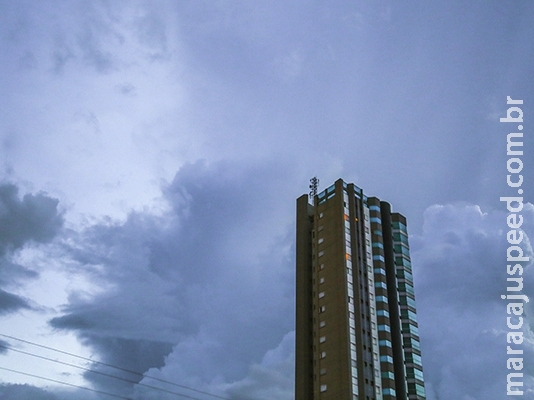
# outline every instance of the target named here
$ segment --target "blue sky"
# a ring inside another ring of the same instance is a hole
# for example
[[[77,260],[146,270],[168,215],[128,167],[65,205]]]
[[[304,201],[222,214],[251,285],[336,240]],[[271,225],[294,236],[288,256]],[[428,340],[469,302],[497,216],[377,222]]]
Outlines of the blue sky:
[[[308,191],[308,179],[316,175],[323,189],[340,177],[387,201],[408,218],[428,400],[501,400],[505,394],[506,310],[500,296],[506,289],[506,207],[498,198],[514,194],[506,184],[506,134],[516,127],[498,122],[506,113],[506,96],[524,100],[524,202],[533,201],[532,135],[534,51],[533,4],[528,1],[414,2],[339,1],[335,4],[313,1],[21,1],[0,1],[0,333],[56,348],[233,399],[293,399],[295,198]],[[177,398],[167,393],[154,394],[141,385],[115,381],[27,356],[5,348],[0,353],[0,366],[132,398]],[[0,374],[0,394],[7,399],[108,398],[5,371]],[[534,207],[525,205],[524,252],[532,254]],[[53,358],[58,355],[3,336],[3,345]],[[525,365],[525,398],[534,398],[534,365]],[[531,265],[525,269],[525,293],[534,296]],[[534,336],[528,326],[524,351],[532,357]]]

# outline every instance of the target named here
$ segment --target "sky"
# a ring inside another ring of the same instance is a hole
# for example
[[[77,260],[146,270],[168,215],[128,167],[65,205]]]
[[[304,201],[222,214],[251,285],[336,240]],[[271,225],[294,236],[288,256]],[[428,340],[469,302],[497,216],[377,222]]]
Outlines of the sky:
[[[502,400],[506,395],[506,303],[500,296],[506,293],[507,209],[500,197],[518,195],[507,183],[506,136],[518,126],[499,122],[507,113],[506,96],[523,100],[524,254],[534,258],[530,237],[534,237],[533,141],[534,3],[527,0],[403,1],[342,0],[334,3],[298,0],[56,1],[0,1],[0,398],[42,400],[130,398],[137,399],[213,398],[210,394],[233,400],[293,400],[295,285],[295,199],[308,191],[309,178],[318,176],[321,191],[340,177],[387,201],[408,220],[427,400]],[[534,309],[531,301],[525,306],[524,344],[524,399],[534,399]],[[526,262],[523,293],[534,298],[533,262]]]

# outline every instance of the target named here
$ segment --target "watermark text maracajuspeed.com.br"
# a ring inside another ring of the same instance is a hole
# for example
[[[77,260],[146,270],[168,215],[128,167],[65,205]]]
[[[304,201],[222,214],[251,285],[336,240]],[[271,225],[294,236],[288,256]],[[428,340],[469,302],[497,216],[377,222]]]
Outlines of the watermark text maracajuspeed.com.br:
[[[524,338],[523,326],[524,322],[524,304],[529,302],[528,297],[522,293],[523,287],[523,263],[529,262],[529,257],[524,255],[521,245],[524,234],[522,229],[523,219],[521,212],[523,208],[523,191],[522,186],[524,179],[521,173],[523,169],[523,113],[522,108],[523,100],[515,100],[507,95],[507,108],[506,117],[500,118],[500,122],[518,124],[508,131],[507,138],[507,182],[508,186],[517,192],[517,196],[500,197],[500,201],[506,202],[508,212],[507,223],[509,229],[506,236],[508,241],[507,254],[507,294],[500,297],[509,301],[506,307],[507,313],[507,326],[509,330],[507,334],[507,396],[523,395],[523,349],[521,348]]]

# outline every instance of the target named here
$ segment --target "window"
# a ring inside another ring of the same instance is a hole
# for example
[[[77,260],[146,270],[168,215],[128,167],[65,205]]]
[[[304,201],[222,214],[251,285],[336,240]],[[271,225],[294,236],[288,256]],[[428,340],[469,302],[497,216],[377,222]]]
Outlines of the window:
[[[322,213],[319,214],[319,219],[323,218],[324,214]]]
[[[323,251],[319,251],[318,256],[318,257],[322,257],[324,254],[324,249]]]
[[[382,355],[384,356],[380,356],[380,360],[381,362],[385,362],[393,364],[393,358],[391,356],[387,355]]]
[[[320,375],[325,375],[326,373],[326,368],[321,368],[320,371]]]
[[[326,353],[324,350],[322,353],[321,351],[320,358],[322,359],[326,358]]]
[[[322,225],[318,227],[318,230],[319,232],[323,230],[324,229],[324,225]]]
[[[391,331],[389,326],[388,325],[384,325],[380,324],[382,325],[378,325],[378,331],[384,331],[389,332]]]
[[[326,336],[321,336],[319,340],[320,343],[324,343],[326,340]]]
[[[324,242],[324,238],[319,238],[318,240],[318,244],[322,244]]]
[[[389,371],[381,371],[383,372],[381,374],[382,378],[392,379],[393,381],[394,377],[394,373]]]
[[[324,290],[323,292],[319,292],[318,297],[320,298],[324,298],[325,294]]]
[[[319,281],[319,284],[323,284],[325,279],[323,278],[325,277],[321,277]]]
[[[326,325],[325,321],[320,321],[319,327],[321,328],[325,326]]]
[[[386,289],[387,291],[387,286],[385,282],[382,282],[378,281],[376,282],[375,283],[375,288],[379,288]]]
[[[323,270],[324,268],[324,264],[320,264],[320,270]]]
[[[387,310],[378,310],[376,314],[381,316],[384,317],[389,317],[389,311]]]
[[[327,386],[328,385],[324,384],[320,386],[320,391],[323,392],[327,391]]]
[[[325,306],[321,306],[320,309],[320,313],[324,313],[325,311]]]

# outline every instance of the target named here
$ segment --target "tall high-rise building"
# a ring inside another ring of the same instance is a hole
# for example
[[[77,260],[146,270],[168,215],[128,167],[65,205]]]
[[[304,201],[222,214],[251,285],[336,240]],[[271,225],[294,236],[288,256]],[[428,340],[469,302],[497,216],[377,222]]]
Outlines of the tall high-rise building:
[[[425,395],[412,274],[405,217],[398,213],[392,213],[390,205],[374,197],[366,197],[360,188],[340,179],[319,194],[314,193],[311,205],[307,194],[297,198],[296,289],[296,369],[295,400],[425,400]]]

